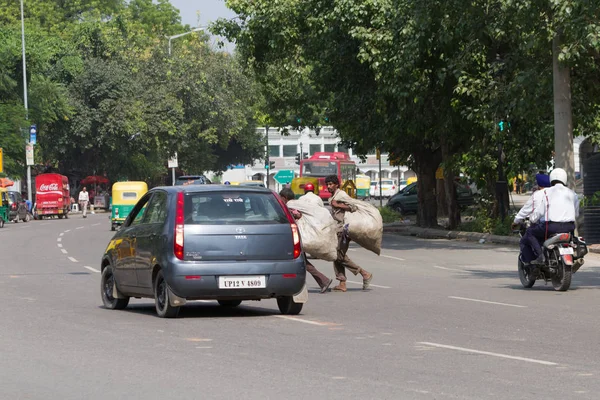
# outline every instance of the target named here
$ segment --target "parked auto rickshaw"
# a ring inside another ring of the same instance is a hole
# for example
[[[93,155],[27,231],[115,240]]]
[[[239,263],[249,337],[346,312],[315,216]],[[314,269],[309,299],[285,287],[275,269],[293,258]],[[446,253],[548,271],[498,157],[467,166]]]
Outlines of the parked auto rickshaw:
[[[0,228],[3,228],[5,224],[9,219],[9,202],[8,195],[6,190],[2,188],[0,188]]]
[[[111,230],[114,231],[118,226],[122,225],[137,202],[148,190],[148,186],[145,182],[133,181],[129,181],[125,182],[117,182],[112,185],[111,224]]]
[[[356,195],[358,199],[364,199],[369,197],[369,192],[371,181],[370,177],[366,175],[356,175]]]

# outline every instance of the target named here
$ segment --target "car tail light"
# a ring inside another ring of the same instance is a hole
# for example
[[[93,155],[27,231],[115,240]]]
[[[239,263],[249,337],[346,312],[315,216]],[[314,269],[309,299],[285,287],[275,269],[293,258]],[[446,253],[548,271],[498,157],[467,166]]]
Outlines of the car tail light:
[[[274,193],[277,200],[284,211],[289,222],[291,226],[294,246],[293,255],[295,259],[299,257],[302,251],[299,231],[294,219],[291,213],[287,207],[278,195]]]
[[[392,186],[392,190],[395,190],[395,186]]]
[[[183,192],[179,192],[177,195],[176,209],[175,218],[175,224],[174,247],[174,254],[178,259],[183,260],[184,256],[184,201]]]
[[[14,202],[11,206],[12,211],[13,210],[16,210],[17,208],[16,202],[15,204]]]

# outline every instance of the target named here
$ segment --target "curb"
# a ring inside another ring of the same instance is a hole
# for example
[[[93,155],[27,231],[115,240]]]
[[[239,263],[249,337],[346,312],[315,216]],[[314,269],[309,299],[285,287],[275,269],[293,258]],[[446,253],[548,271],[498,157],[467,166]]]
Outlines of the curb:
[[[484,241],[484,243],[490,243],[517,246],[519,245],[520,238],[495,235],[473,232],[449,231],[441,229],[425,228],[395,224],[384,224],[384,233],[391,233],[404,236],[413,236],[428,239],[450,239],[477,242]]]
[[[520,238],[513,236],[503,236],[487,234],[475,232],[448,231],[442,229],[424,228],[395,223],[384,224],[383,232],[405,236],[413,236],[426,239],[440,239],[459,240],[475,242],[485,241],[482,243],[488,243],[508,245],[516,247],[519,247]],[[600,244],[588,245],[589,252],[592,253],[600,254]]]

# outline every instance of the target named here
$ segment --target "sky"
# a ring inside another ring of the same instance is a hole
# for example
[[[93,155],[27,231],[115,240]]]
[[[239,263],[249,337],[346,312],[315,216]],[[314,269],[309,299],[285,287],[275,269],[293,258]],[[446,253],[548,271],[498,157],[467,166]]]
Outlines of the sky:
[[[205,26],[219,18],[233,18],[236,14],[225,6],[225,0],[170,0],[170,3],[178,9],[179,9],[183,24],[188,24],[192,27]],[[229,52],[234,48],[233,44],[227,43],[226,48]]]
[[[224,0],[170,0],[170,3],[180,10],[183,24],[188,24],[193,27],[198,26],[204,26],[213,21],[219,18],[231,18],[235,16],[235,13],[226,7]]]

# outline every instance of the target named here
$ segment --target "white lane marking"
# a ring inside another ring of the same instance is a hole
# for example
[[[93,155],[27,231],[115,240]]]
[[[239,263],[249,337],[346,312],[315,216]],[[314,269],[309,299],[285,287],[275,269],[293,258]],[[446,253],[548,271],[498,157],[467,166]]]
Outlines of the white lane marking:
[[[445,267],[439,266],[433,266],[433,267],[438,269],[452,271],[465,272],[465,270],[452,268]]]
[[[332,323],[322,322],[307,320],[295,317],[282,315],[277,315],[274,317],[293,321],[314,325],[321,326],[328,326],[332,325]]]
[[[64,232],[63,232],[58,235],[62,237],[63,235],[64,237]]]
[[[82,226],[81,227],[77,227],[76,230],[83,229],[86,227]]]
[[[387,255],[380,255],[383,257],[396,260],[401,261],[405,261],[405,259],[398,257],[391,256]]]
[[[211,349],[214,347],[210,346],[196,346],[196,349]]]
[[[57,242],[61,242],[62,240],[62,239],[60,236],[58,239],[57,237]]]
[[[97,226],[102,224],[100,223],[96,223],[94,224],[90,225],[92,226]]]
[[[89,266],[85,266],[83,267],[91,271],[96,273],[100,273],[100,271],[96,269]]]
[[[59,243],[56,245],[60,248],[64,247],[63,246],[63,245]]]
[[[389,289],[391,289],[391,287],[387,286],[378,285],[374,284],[370,284],[369,286],[380,288]],[[364,284],[361,282],[351,281],[347,280],[346,282],[348,283],[357,284],[362,286]]]
[[[72,230],[65,230],[64,233],[67,233],[71,231]]]
[[[69,260],[75,263],[79,262],[75,259],[76,258],[71,257],[68,257]]]
[[[496,357],[509,359],[551,366],[559,365],[553,362],[541,360],[522,357],[514,356],[498,353],[483,351],[472,349],[441,344],[428,342],[417,342],[420,344],[428,346],[453,350],[471,353],[476,354],[486,355]]]
[[[507,306],[511,307],[524,308],[528,308],[526,307],[528,306],[505,303],[497,302],[468,298],[453,296],[448,296],[448,298],[467,301],[477,302],[489,304]]]
[[[67,250],[63,249],[60,250],[64,253],[62,254],[68,254]]]

